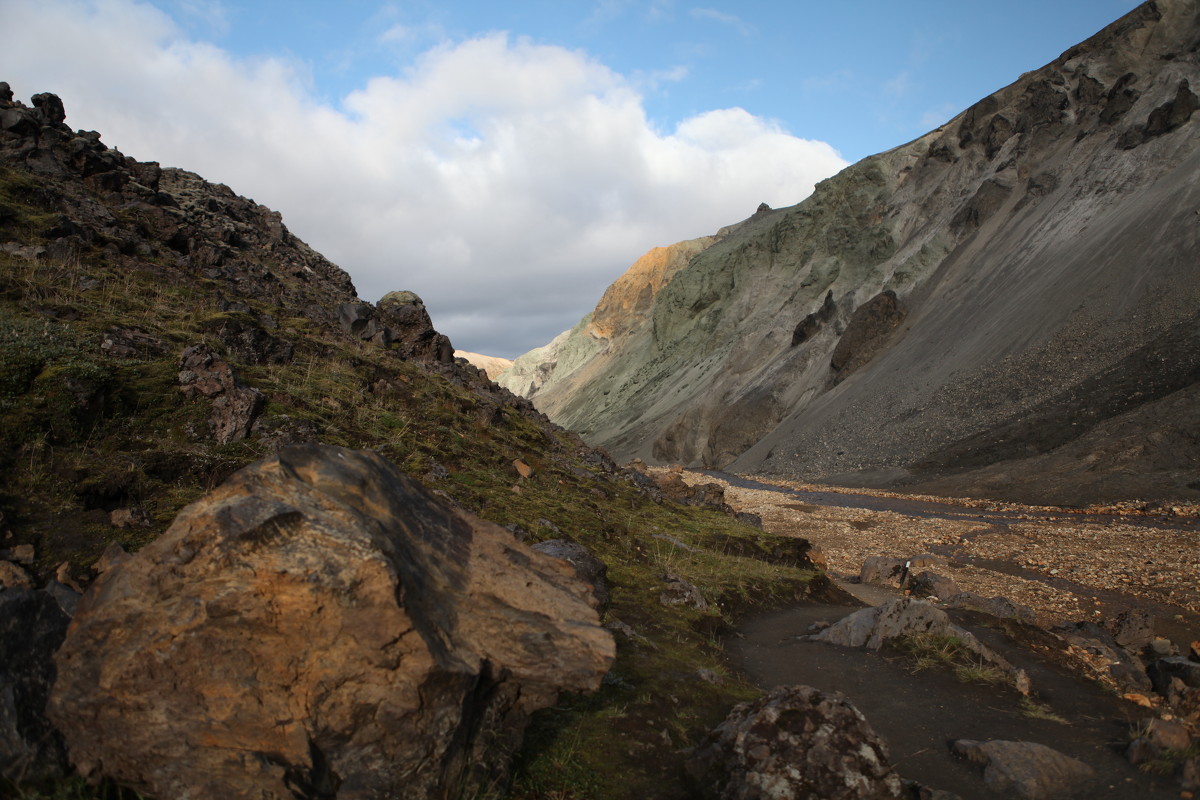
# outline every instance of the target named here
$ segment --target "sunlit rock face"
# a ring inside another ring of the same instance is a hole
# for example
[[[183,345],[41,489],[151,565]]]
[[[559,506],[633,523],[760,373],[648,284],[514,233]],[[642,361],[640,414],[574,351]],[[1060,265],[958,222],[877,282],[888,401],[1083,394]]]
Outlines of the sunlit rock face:
[[[611,634],[600,628],[592,586],[578,579],[570,563],[525,548],[508,531],[449,506],[373,452],[314,445],[286,448],[278,455],[247,467],[202,500],[184,509],[161,537],[99,578],[84,597],[57,658],[58,676],[47,708],[82,775],[111,778],[158,798],[457,796],[504,784],[510,757],[518,749],[529,714],[554,702],[559,691],[595,690],[616,654]]]

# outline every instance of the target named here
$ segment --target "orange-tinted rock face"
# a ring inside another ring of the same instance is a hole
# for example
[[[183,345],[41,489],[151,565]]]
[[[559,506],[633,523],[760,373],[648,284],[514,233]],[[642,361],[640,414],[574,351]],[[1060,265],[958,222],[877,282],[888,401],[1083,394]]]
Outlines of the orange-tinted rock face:
[[[663,247],[653,248],[639,259],[605,291],[593,314],[590,330],[596,337],[611,339],[634,326],[650,314],[655,297],[679,270],[686,266],[690,259],[716,241],[715,237],[702,237]]]
[[[107,775],[154,796],[185,798],[447,796],[503,781],[509,757],[519,746],[528,714],[553,702],[559,690],[595,690],[615,655],[611,635],[599,626],[591,591],[565,562],[528,550],[502,528],[447,506],[371,451],[304,445],[244,469],[203,500],[185,509],[162,537],[100,578],[83,601],[57,658],[58,677],[48,711],[65,737],[73,763],[87,776]]]

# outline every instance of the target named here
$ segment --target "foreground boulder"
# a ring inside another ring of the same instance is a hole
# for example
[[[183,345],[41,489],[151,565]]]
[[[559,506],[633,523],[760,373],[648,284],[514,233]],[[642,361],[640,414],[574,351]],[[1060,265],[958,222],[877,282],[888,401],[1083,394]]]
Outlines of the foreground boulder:
[[[688,762],[687,771],[704,797],[725,800],[766,800],[771,797],[822,800],[881,800],[902,797],[902,783],[890,764],[886,744],[872,729],[860,712],[841,694],[823,692],[808,686],[778,686],[760,700],[735,706],[726,720],[708,735]]]
[[[168,531],[130,560],[104,573],[85,597],[57,658],[58,676],[48,708],[80,773],[93,779],[106,775],[151,796],[185,798],[339,797],[436,797],[466,795],[505,782],[509,757],[519,746],[529,713],[553,703],[560,690],[595,690],[615,655],[611,635],[599,626],[591,588],[577,579],[569,563],[527,550],[504,529],[445,505],[374,452],[300,445],[243,469],[209,496],[183,510]]]

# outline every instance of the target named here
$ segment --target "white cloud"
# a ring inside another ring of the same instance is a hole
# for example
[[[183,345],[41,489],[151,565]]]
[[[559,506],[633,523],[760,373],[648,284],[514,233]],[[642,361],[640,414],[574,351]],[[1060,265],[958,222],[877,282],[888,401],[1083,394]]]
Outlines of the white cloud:
[[[776,207],[797,202],[845,163],[828,144],[796,138],[773,123],[736,108],[710,111],[682,121],[673,131],[658,131],[648,122],[636,84],[583,53],[493,34],[434,47],[397,74],[376,76],[344,99],[340,108],[318,102],[308,87],[308,66],[279,59],[240,60],[211,45],[189,40],[165,13],[130,0],[5,0],[6,27],[15,32],[0,53],[0,79],[8,80],[21,98],[43,90],[61,94],[72,126],[100,130],[106,142],[135,157],[190,169],[282,212],[290,229],[351,273],[362,297],[373,300],[392,289],[407,288],[422,294],[438,327],[463,349],[509,356],[544,343],[592,308],[608,284],[649,247],[709,233],[751,214],[761,201]]]
[[[734,28],[743,36],[752,35],[755,31],[754,27],[735,15],[708,8],[692,8],[689,13],[694,17],[700,19],[708,19]]]

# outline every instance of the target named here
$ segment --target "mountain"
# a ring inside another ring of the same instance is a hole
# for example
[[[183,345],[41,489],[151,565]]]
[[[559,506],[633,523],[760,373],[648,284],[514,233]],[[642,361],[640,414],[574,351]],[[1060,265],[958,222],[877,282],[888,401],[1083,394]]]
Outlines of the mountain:
[[[512,360],[499,357],[484,355],[467,351],[455,350],[454,356],[465,360],[473,366],[484,371],[489,379],[494,379],[512,366]]]
[[[61,98],[46,92],[22,102],[0,81],[0,686],[0,797],[135,797],[107,780],[91,787],[65,764],[63,733],[44,716],[48,689],[69,670],[54,663],[71,615],[87,607],[120,562],[149,563],[208,501],[254,482],[255,467],[315,475],[295,459],[319,452],[366,464],[419,483],[464,520],[472,514],[511,531],[489,541],[511,564],[529,560],[515,539],[589,562],[593,582],[608,569],[606,622],[624,638],[612,675],[595,696],[564,695],[549,712],[533,718],[512,797],[590,796],[686,798],[679,741],[696,741],[753,691],[742,678],[697,679],[727,669],[712,636],[737,611],[793,602],[831,585],[809,560],[804,539],[778,540],[723,509],[720,486],[692,491],[675,475],[662,489],[643,473],[624,470],[453,354],[416,294],[397,290],[373,305],[359,299],[349,275],[291,233],[279,214],[191,172],[131,158],[102,142],[99,132],[71,130]],[[391,507],[434,548],[458,554],[447,574],[501,569],[481,565],[471,523],[446,533],[428,512],[393,491],[386,502],[364,503],[376,521]],[[243,510],[219,515],[209,545],[231,535],[251,550],[299,528],[259,482]],[[122,766],[75,751],[103,742],[125,745],[73,712],[62,720],[70,756],[92,782],[132,774],[138,758],[124,752]],[[329,775],[368,768],[331,764],[312,739],[298,744],[296,796],[330,796]],[[471,684],[433,678],[410,695],[425,703],[451,684],[516,711],[526,707],[492,681]],[[201,646],[200,662],[172,663],[254,685],[242,650],[232,656]],[[305,644],[331,641],[320,675],[359,639],[302,612]],[[474,617],[459,627],[521,646],[554,647],[508,616],[498,629]],[[204,607],[175,571],[158,584],[169,600],[160,609]],[[369,482],[332,468],[334,494],[360,496]],[[498,575],[531,603],[543,602],[517,572]],[[428,590],[417,594],[439,619],[460,616]],[[69,658],[82,687],[99,664],[89,655]],[[249,702],[238,705],[255,727],[278,728]],[[422,559],[394,550],[399,570],[420,574]],[[458,582],[450,590],[472,615],[481,608]],[[158,729],[138,734],[173,748],[186,744]],[[461,660],[443,638],[424,632],[451,664]],[[474,721],[505,748],[491,712]],[[465,738],[450,716],[436,723],[453,740]],[[126,670],[135,697],[157,693]],[[325,575],[378,562],[332,562]],[[323,545],[319,535],[307,543],[326,558],[344,558]],[[278,773],[282,756],[272,750],[261,762]],[[419,749],[424,741],[405,728],[400,739]],[[270,581],[276,571],[237,568]],[[249,697],[241,683],[222,697]],[[248,621],[229,605],[224,619]],[[430,770],[450,768],[466,750]],[[189,711],[207,707],[187,697]]]
[[[539,354],[524,355],[502,381],[530,397],[548,416],[622,459],[631,457],[826,482],[1072,504],[1126,497],[1200,497],[1200,180],[1200,137],[1195,120],[1200,84],[1200,11],[1195,0],[1159,0],[1143,4],[1093,37],[908,144],[868,158],[820,184],[809,199],[791,208],[761,210],[695,251],[684,267],[653,280],[637,265],[615,283],[592,316]],[[612,294],[638,298],[619,323],[595,324]]]

